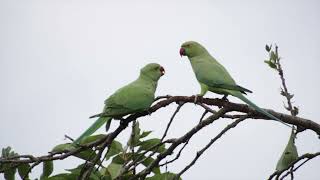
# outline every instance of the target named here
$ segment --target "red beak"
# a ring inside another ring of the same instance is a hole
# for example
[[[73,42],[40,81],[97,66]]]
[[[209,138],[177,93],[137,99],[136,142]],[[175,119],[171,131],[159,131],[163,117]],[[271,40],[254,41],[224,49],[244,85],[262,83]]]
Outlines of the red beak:
[[[165,73],[165,69],[161,66],[160,69],[161,75],[162,77]]]
[[[187,55],[185,53],[185,49],[181,47],[179,52],[181,57]]]

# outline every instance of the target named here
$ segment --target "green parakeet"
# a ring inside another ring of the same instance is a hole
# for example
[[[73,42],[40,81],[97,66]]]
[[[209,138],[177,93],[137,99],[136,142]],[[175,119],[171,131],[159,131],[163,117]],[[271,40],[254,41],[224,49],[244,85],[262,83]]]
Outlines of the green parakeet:
[[[110,123],[112,119],[119,119],[124,116],[130,114],[146,110],[150,107],[154,100],[158,81],[162,75],[164,75],[165,71],[163,67],[156,63],[151,63],[144,66],[140,71],[139,78],[127,85],[119,89],[107,99],[105,101],[105,105],[101,114],[95,115],[91,117],[99,117],[81,136],[74,141],[74,145],[78,143],[84,138],[92,134],[105,123],[107,122],[106,129],[108,130]]]
[[[180,55],[188,57],[192,66],[192,68],[201,87],[201,93],[196,96],[201,96],[205,95],[208,90],[215,93],[224,95],[224,99],[229,95],[235,96],[243,101],[254,109],[270,118],[278,121],[282,123],[282,121],[259,107],[245,97],[244,94],[253,92],[249,90],[236,84],[234,80],[228,72],[216,59],[212,57],[206,49],[200,44],[193,41],[189,41],[182,44],[180,50]]]
[[[281,171],[288,168],[290,164],[294,161],[298,159],[298,155],[297,148],[295,145],[295,141],[296,135],[294,132],[294,129],[292,128],[291,134],[287,145],[283,153],[278,161],[276,168],[277,171]]]

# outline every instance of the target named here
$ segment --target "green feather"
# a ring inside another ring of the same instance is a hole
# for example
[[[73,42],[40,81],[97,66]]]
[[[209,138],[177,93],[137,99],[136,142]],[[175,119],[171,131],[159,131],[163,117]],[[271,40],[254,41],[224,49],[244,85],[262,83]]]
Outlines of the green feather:
[[[114,92],[110,97],[105,100],[105,105],[102,113],[90,117],[99,117],[94,124],[89,127],[74,143],[75,144],[80,142],[84,138],[91,135],[105,123],[108,122],[106,128],[108,130],[112,119],[120,119],[124,116],[130,114],[142,111],[148,109],[154,101],[155,93],[157,87],[157,83],[161,76],[163,75],[164,71],[163,67],[156,63],[150,63],[145,66],[140,70],[140,74],[138,78],[134,81],[123,87]]]
[[[198,81],[199,81],[201,88],[201,96],[205,95],[208,90],[215,93],[226,95],[232,95],[240,99],[253,108],[257,111],[269,117],[270,118],[280,122],[290,127],[290,126],[286,124],[271,114],[262,109],[246,98],[246,97],[242,95],[247,93],[245,92],[253,92],[249,90],[236,84],[234,80],[225,68],[213,57],[209,53],[202,45],[194,41],[189,41],[182,44],[180,52],[184,55],[188,56],[194,72]]]
[[[112,119],[111,117],[99,117],[87,130],[80,135],[80,137],[78,137],[74,142],[73,140],[73,144],[79,144],[80,141],[86,137],[90,136],[91,135],[97,130],[105,123],[108,121],[109,126]]]
[[[229,90],[233,90],[238,91],[244,94],[246,94],[246,92],[252,93],[252,91],[238,85],[234,85],[222,84],[214,84],[213,86],[217,88],[220,88]]]
[[[296,148],[295,142],[296,134],[294,133],[294,129],[292,128],[291,134],[289,140],[285,149],[277,163],[276,168],[277,171],[281,171],[286,169],[290,167],[289,166],[293,161],[297,160],[299,156],[298,155],[297,146]]]
[[[257,111],[261,113],[274,120],[278,121],[283,124],[289,127],[292,127],[290,126],[271,114],[264,110],[259,107],[251,101],[248,99],[243,95],[239,93],[235,94],[237,95],[233,95],[235,96],[242,100],[243,101]]]

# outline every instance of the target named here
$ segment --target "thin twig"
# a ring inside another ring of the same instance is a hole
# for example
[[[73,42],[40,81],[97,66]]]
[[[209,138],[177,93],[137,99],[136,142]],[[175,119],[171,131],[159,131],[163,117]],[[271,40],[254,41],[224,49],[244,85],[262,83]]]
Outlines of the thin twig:
[[[134,144],[135,133],[134,130],[135,132],[136,121],[133,121],[132,126],[131,141],[131,147],[130,145],[132,156],[132,161],[135,161],[135,157]],[[133,174],[136,174],[136,164],[133,164],[134,167],[132,171]]]
[[[205,110],[199,120],[199,123],[201,123],[206,114],[210,111],[206,110]]]
[[[176,175],[175,179],[178,180],[182,174],[188,170],[188,169],[192,167],[201,155],[215,142],[225,133],[229,130],[237,126],[240,122],[244,121],[247,117],[243,117],[238,119],[237,120],[230,124],[220,132],[217,136],[210,140],[210,141],[206,146],[196,153],[196,155],[194,159],[182,170]]]
[[[290,171],[289,171],[281,177],[281,180],[285,178],[287,176],[292,173],[293,175],[293,171],[294,172],[299,169],[299,168],[310,160],[317,156],[318,156],[317,153],[314,154],[315,156],[311,158],[308,158],[299,165],[298,166],[294,168],[294,166],[293,164]],[[311,157],[310,155],[309,157]]]
[[[189,142],[190,139],[188,139],[184,144],[177,154],[175,158],[171,160],[167,161],[165,163],[158,165],[160,166],[164,166],[164,164],[167,168],[167,165],[173,162],[179,158],[182,152]],[[201,123],[206,114],[210,111],[206,110],[205,110],[201,117],[200,116],[199,123]]]
[[[166,165],[166,166],[171,163],[178,159],[180,156],[182,152],[189,142],[189,140],[187,140],[183,145],[181,149],[179,151],[174,159],[167,161],[164,163],[163,164],[159,164],[160,167]]]
[[[158,166],[160,161],[169,155],[171,155],[174,149],[181,144],[187,141],[196,133],[206,126],[210,124],[216,120],[228,111],[228,109],[226,108],[221,108],[217,113],[209,117],[205,120],[204,120],[189,131],[184,135],[177,139],[170,145],[168,149],[167,149],[162,153],[158,155],[156,159],[152,162],[142,171],[137,174],[131,178],[129,179],[131,180],[140,178],[143,179],[151,172],[154,167]]]
[[[222,118],[237,119],[245,116],[247,117],[251,117],[247,115],[242,114],[244,115],[236,114],[234,115],[226,114],[222,116]],[[209,107],[203,103],[196,103],[199,105],[204,108],[207,112],[206,111],[204,115],[208,112],[212,112],[210,113],[214,114],[218,112],[214,110]]]
[[[30,163],[41,162],[55,160],[62,160],[70,156],[78,154],[80,152],[93,147],[101,144],[107,137],[103,137],[105,138],[102,138],[97,141],[83,145],[74,149],[74,150],[69,151],[67,150],[61,151],[59,152],[49,153],[49,155],[44,156],[36,157],[29,155],[21,155],[16,157],[26,158],[17,160],[2,158],[4,159],[0,159],[0,163],[20,163],[18,164]],[[54,156],[58,154],[61,154],[57,156]]]
[[[298,112],[294,110],[291,100],[293,96],[293,95],[289,93],[286,83],[286,81],[284,77],[284,73],[280,62],[281,57],[280,59],[278,51],[278,47],[276,44],[275,48],[276,60],[276,70],[277,70],[281,80],[282,85],[282,89],[281,96],[282,94],[286,98],[288,106],[288,107],[285,108],[289,111],[291,111],[290,112],[292,116],[296,116],[298,113]]]
[[[145,151],[145,153],[141,154],[140,155],[137,159],[136,157],[137,160],[133,160],[129,165],[127,165],[124,167],[122,173],[117,177],[120,177],[125,173],[132,170],[134,171],[134,168],[135,168],[137,164],[139,164],[149,158],[153,156],[157,151],[160,146],[161,145],[156,145],[152,153],[147,156],[143,158],[142,157],[149,151]],[[164,133],[161,139],[160,138],[160,142],[163,142],[164,138],[165,138],[170,127],[175,117],[180,110],[181,108],[185,103],[186,102],[178,102],[179,105],[178,106],[171,117],[167,125]],[[133,168],[131,168],[132,166]],[[153,147],[152,148],[153,150]],[[139,160],[140,159],[142,160]]]
[[[169,123],[168,123],[165,131],[160,141],[162,142],[167,134],[168,131],[170,126],[173,121],[173,119],[174,119],[176,115],[184,104],[186,103],[183,102],[181,103],[179,103],[179,104],[175,111],[171,117]]]

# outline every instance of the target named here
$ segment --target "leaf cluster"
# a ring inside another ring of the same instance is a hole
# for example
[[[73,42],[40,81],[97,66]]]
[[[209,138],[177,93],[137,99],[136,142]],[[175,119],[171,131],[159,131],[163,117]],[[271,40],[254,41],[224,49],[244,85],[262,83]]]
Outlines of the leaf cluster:
[[[126,145],[124,145],[120,142],[114,139],[107,150],[103,159],[99,161],[97,166],[95,166],[89,178],[91,180],[112,180],[118,178],[121,174],[121,179],[130,179],[134,174],[133,169],[139,166],[147,167],[155,159],[151,156],[148,156],[148,154],[158,155],[166,150],[165,145],[161,143],[161,140],[157,138],[148,138],[152,131],[145,131],[141,132],[138,121],[133,128],[132,134]],[[86,163],[90,163],[97,154],[97,150],[101,147],[98,146],[91,149],[87,149],[76,154],[74,156],[85,161],[76,167],[71,169],[66,169],[66,172],[53,175],[54,167],[53,161],[46,161],[42,162],[42,173],[39,179],[42,180],[73,180],[78,178]],[[0,164],[0,169],[5,169],[4,174],[6,180],[14,180],[17,168],[21,179],[29,180],[29,176],[31,169],[31,165],[26,163],[15,167],[14,164]],[[78,146],[82,146],[102,139],[107,136],[103,134],[99,134],[90,136],[84,139],[77,145],[70,143],[60,144],[54,147],[51,152],[52,153],[68,152],[74,150]],[[150,180],[171,179],[175,176],[173,173],[167,172],[162,173],[159,166],[152,169],[154,175],[145,179]],[[18,156],[10,147],[2,149],[2,158]],[[124,173],[124,167],[135,160],[133,168]]]

